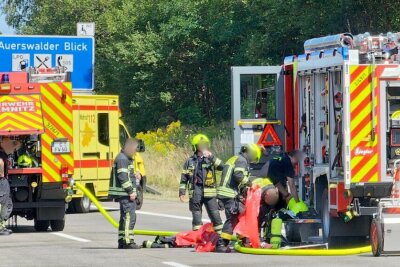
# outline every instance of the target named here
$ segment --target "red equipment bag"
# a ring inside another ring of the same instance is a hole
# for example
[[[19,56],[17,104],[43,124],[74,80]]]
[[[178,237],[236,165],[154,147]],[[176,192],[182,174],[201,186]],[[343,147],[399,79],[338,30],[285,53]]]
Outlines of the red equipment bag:
[[[197,231],[190,231],[178,233],[176,236],[176,243],[178,247],[191,246],[195,245],[196,252],[211,252],[215,251],[216,244],[219,238],[218,234],[214,231],[212,223],[208,223],[204,225]]]
[[[245,237],[249,239],[253,248],[259,248],[260,244],[258,228],[258,217],[260,208],[261,194],[261,189],[258,185],[254,185],[248,190],[247,195],[245,202],[245,210],[239,217],[239,221],[237,225],[233,231],[242,237]]]

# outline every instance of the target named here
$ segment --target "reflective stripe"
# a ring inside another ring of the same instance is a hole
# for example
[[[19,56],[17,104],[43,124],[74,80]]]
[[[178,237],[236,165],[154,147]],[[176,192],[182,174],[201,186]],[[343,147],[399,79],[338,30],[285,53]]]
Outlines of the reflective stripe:
[[[125,189],[131,187],[133,187],[132,182],[129,180],[125,182],[122,184],[122,187]]]
[[[215,231],[220,230],[223,228],[223,224],[221,224],[213,226],[214,230],[217,230]]]
[[[188,170],[182,170],[181,174],[182,173],[184,175],[188,174],[191,172]]]
[[[229,166],[229,168],[225,176],[221,178],[223,179],[222,187],[226,187],[231,178],[233,170],[233,166]]]
[[[109,190],[109,195],[114,196],[127,196],[127,192],[123,189],[118,187],[110,187]]]
[[[197,230],[198,230],[203,226],[201,225],[196,225],[192,227],[192,230],[196,231]]]
[[[230,198],[234,198],[237,194],[238,193],[234,190],[230,188],[220,188],[222,187],[218,188],[217,192],[219,196],[222,196]]]
[[[186,189],[186,184],[180,184],[179,189]]]
[[[217,167],[223,162],[221,160],[217,158],[215,161],[214,166]]]
[[[249,176],[244,176],[244,177],[240,183],[240,185],[242,185],[246,184],[249,180]]]
[[[234,172],[240,172],[245,173],[246,171],[246,169],[241,167],[236,167],[235,169],[234,167]]]
[[[126,213],[125,216],[125,240],[126,244],[130,244],[130,238],[129,234],[130,235],[129,231],[130,221],[130,213]]]
[[[129,173],[129,170],[126,168],[119,168],[121,169],[117,169],[117,173]]]
[[[215,197],[217,193],[217,189],[215,188],[204,188],[204,192],[203,193],[204,197]]]
[[[231,178],[233,170],[234,169],[232,165],[230,165],[228,170],[225,176],[221,178],[223,179],[222,184],[219,188],[218,186],[217,193],[218,195],[230,198],[234,197],[237,195],[236,191],[229,187],[227,185]]]

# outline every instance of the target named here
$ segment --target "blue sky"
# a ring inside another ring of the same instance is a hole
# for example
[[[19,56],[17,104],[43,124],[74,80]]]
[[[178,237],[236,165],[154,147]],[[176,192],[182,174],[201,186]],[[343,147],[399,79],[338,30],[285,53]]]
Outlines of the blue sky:
[[[0,32],[2,32],[4,34],[13,34],[14,32],[14,30],[7,25],[5,21],[5,17],[2,13],[0,16]]]

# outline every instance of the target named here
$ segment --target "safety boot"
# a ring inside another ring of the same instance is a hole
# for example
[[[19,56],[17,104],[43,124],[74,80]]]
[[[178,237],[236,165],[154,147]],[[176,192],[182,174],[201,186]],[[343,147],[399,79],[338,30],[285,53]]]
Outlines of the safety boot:
[[[133,242],[128,244],[123,244],[119,243],[118,248],[119,249],[140,249],[141,247],[141,246],[136,244],[136,243]]]
[[[220,253],[230,253],[231,251],[230,247],[229,246],[229,242],[231,241],[223,239],[220,238],[217,243],[216,245],[216,249],[215,252]]]
[[[6,223],[2,222],[0,224],[0,235],[8,235],[12,234],[12,230],[6,228],[5,224]]]

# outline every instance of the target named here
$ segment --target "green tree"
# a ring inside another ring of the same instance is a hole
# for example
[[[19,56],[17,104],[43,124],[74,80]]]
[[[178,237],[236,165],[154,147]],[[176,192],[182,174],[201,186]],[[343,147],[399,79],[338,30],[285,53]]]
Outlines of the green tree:
[[[121,107],[130,127],[136,131],[164,126],[173,120],[180,120],[184,123],[199,125],[215,124],[230,118],[230,66],[247,65],[280,64],[285,55],[303,53],[303,42],[309,38],[349,31],[356,33],[368,31],[374,33],[398,30],[400,11],[387,1],[343,0],[322,1],[316,0],[198,0],[194,1],[180,0],[97,0],[65,0],[61,1],[47,0],[5,0],[2,5],[8,24],[14,27],[20,34],[53,34],[75,35],[76,23],[80,21],[92,21],[96,23],[96,51],[95,84],[97,93],[114,93],[120,95]]]

